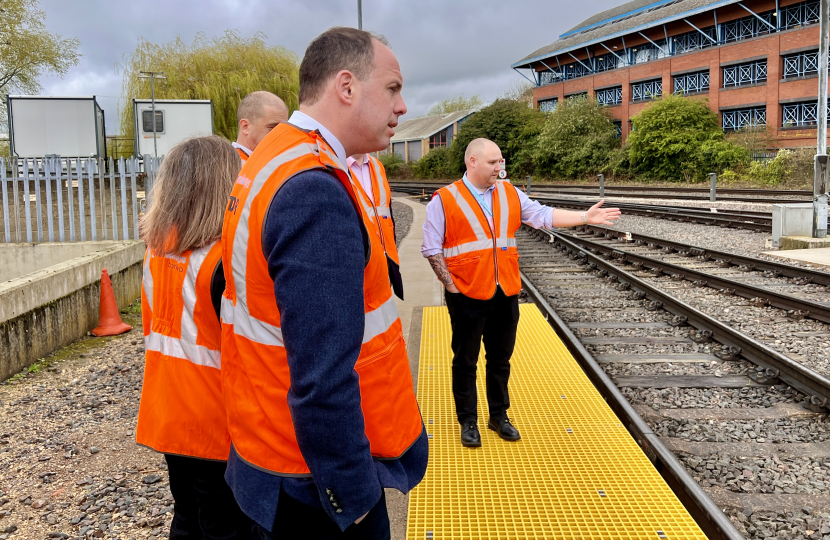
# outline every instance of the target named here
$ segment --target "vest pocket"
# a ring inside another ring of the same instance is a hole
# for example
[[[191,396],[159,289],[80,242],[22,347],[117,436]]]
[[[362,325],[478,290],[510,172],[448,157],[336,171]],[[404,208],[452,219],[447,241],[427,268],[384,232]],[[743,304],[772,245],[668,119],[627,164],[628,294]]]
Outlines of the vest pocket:
[[[469,255],[464,255],[453,257],[449,259],[446,259],[446,261],[448,268],[459,268],[469,264],[477,264],[480,260],[482,256],[481,254],[471,254]]]

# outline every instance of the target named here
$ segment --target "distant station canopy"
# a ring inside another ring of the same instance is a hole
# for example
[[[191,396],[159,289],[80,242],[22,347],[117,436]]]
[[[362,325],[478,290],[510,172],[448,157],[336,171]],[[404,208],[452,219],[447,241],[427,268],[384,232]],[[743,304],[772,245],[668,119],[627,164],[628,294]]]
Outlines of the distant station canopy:
[[[668,93],[706,97],[710,108],[718,112],[725,132],[764,125],[783,147],[814,146],[817,117],[817,83],[797,85],[794,81],[817,77],[819,1],[715,0],[634,0],[591,17],[559,36],[558,40],[529,54],[511,66],[534,83],[534,106],[549,113],[566,99],[591,98],[608,107],[622,137],[626,138],[631,129],[630,119],[654,100]],[[750,90],[734,91],[734,89],[758,87]],[[770,85],[778,85],[778,89],[763,88]]]

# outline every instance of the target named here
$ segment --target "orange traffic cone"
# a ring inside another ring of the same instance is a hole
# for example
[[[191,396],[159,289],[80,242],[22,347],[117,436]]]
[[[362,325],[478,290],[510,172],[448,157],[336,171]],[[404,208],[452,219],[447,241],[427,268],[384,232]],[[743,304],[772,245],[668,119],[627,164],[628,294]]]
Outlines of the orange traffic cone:
[[[100,297],[100,307],[99,326],[92,330],[91,334],[98,337],[105,336],[112,336],[122,334],[131,330],[131,326],[123,322],[120,317],[111,281],[106,269],[102,270]]]

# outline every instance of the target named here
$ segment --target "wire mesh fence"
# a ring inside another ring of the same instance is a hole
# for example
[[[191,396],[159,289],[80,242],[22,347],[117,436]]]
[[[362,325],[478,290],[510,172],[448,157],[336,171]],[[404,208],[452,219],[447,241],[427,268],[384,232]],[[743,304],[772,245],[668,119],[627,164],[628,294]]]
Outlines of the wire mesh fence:
[[[0,243],[65,242],[138,239],[138,218],[149,202],[149,195],[162,159],[147,155],[142,158],[63,158],[59,156],[48,156],[40,158],[0,158],[0,191],[2,195],[2,227]]]

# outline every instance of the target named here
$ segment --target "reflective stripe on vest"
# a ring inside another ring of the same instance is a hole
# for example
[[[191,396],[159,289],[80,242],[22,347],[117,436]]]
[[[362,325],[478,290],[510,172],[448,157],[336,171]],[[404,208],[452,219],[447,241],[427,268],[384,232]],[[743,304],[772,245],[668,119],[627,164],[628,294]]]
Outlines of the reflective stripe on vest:
[[[370,254],[364,270],[364,330],[360,352],[355,363],[365,430],[372,455],[378,458],[397,458],[422,434],[423,426],[413,389],[401,324],[392,294],[378,221],[370,198],[351,176],[319,133],[303,131],[285,122],[269,133],[246,164],[232,192],[226,212],[222,238],[227,286],[222,301],[222,384],[228,415],[228,425],[235,449],[241,458],[259,468],[283,476],[310,476],[310,471],[300,451],[288,401],[291,379],[287,351],[280,326],[280,315],[266,257],[262,250],[262,232],[271,202],[287,180],[306,171],[323,170],[333,175],[348,191],[370,244]]]

